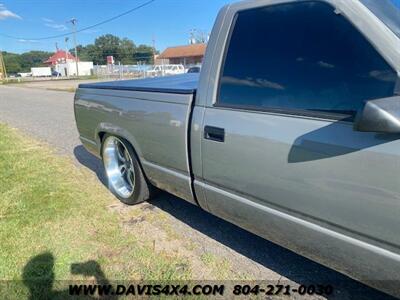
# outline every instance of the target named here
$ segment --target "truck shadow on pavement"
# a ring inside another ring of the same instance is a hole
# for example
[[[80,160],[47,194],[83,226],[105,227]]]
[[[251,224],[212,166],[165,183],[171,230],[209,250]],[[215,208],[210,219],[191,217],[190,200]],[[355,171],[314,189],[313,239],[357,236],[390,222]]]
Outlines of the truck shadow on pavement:
[[[195,230],[220,243],[236,252],[261,265],[300,285],[325,284],[333,285],[335,293],[327,298],[334,299],[396,299],[387,295],[354,280],[333,270],[321,265],[260,237],[253,234],[239,227],[221,219],[185,201],[162,191],[157,198],[151,201],[151,204],[164,211]],[[88,152],[81,146],[77,146],[74,150],[75,156],[79,163],[95,172],[100,181],[106,186],[107,185],[101,161],[97,158]],[[262,280],[268,280],[268,278],[262,278]]]

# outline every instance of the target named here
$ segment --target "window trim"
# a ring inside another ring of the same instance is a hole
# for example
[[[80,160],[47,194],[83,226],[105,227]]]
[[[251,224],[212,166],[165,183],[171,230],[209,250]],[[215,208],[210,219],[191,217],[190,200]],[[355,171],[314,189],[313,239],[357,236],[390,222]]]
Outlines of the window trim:
[[[225,108],[233,110],[239,110],[256,113],[261,112],[285,115],[290,116],[308,117],[318,119],[349,122],[353,123],[357,114],[357,110],[352,115],[330,112],[322,112],[306,110],[285,108],[260,107],[248,105],[238,105],[220,104],[220,93],[222,77],[232,36],[240,13],[247,11],[256,10],[268,7],[280,6],[290,4],[294,5],[306,2],[316,2],[326,4],[332,7],[334,11],[338,8],[333,5],[335,4],[321,0],[307,0],[309,1],[295,2],[287,2],[263,6],[236,11],[231,22],[227,38],[224,47],[222,60],[219,69],[216,93],[212,106],[213,107],[221,109]],[[343,13],[342,15],[368,42],[374,49],[376,49],[369,39],[357,28],[353,22],[346,17]],[[396,71],[386,60],[378,50],[377,52],[388,65],[396,72]],[[399,81],[400,83],[400,76]]]
[[[309,110],[293,109],[268,108],[259,107],[255,106],[247,105],[223,105],[216,103],[213,106],[214,108],[223,109],[237,110],[256,113],[267,113],[283,115],[291,116],[306,117],[317,119],[350,122],[354,122],[357,111],[353,114],[346,114],[330,112],[313,111]]]

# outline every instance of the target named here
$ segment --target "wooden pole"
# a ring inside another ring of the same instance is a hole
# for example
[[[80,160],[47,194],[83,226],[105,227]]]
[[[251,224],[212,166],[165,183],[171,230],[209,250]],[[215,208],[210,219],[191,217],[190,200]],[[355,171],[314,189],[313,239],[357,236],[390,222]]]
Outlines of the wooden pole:
[[[0,50],[0,80],[6,80],[7,78],[7,74],[5,65],[2,53]]]

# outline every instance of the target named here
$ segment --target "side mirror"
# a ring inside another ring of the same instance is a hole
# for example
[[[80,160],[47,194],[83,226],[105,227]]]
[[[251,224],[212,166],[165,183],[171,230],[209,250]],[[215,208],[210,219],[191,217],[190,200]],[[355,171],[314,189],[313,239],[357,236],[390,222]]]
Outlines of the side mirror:
[[[393,97],[385,98],[374,100],[367,101],[364,107],[357,114],[354,123],[354,131],[369,132],[396,133],[400,133],[400,96],[395,96]]]

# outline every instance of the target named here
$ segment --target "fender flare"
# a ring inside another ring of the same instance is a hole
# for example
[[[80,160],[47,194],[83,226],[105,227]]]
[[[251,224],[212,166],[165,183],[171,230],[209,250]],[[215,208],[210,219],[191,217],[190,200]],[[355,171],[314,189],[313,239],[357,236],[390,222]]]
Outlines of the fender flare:
[[[122,138],[126,140],[130,143],[139,159],[141,162],[143,158],[141,150],[135,138],[127,130],[120,127],[114,124],[110,123],[100,123],[97,127],[95,131],[95,137],[96,143],[98,146],[98,152],[101,157],[101,151],[102,143],[101,138],[102,134],[111,134]]]

